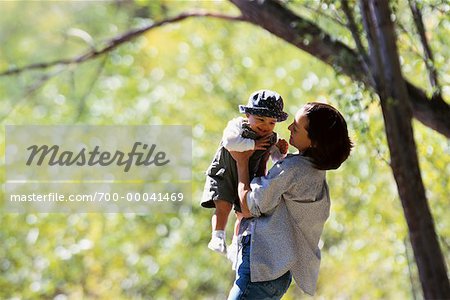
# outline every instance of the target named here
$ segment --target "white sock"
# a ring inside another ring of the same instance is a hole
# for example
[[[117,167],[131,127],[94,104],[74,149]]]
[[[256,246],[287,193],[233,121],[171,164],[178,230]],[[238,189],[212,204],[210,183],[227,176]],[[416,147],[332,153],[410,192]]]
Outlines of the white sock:
[[[237,235],[233,235],[232,242],[232,244],[236,243],[237,244],[238,239]]]
[[[226,239],[226,232],[223,230],[214,230],[212,233],[212,237],[216,237],[220,238],[224,240]]]

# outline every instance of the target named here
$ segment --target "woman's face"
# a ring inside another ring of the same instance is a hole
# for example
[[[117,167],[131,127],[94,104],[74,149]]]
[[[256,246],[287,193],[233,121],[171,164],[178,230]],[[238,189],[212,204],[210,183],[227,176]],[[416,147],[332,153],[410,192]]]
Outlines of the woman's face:
[[[287,128],[291,131],[289,142],[292,146],[296,148],[301,152],[305,150],[310,147],[312,143],[308,135],[307,129],[309,124],[308,116],[304,112],[304,108],[301,108],[296,114],[293,123]]]

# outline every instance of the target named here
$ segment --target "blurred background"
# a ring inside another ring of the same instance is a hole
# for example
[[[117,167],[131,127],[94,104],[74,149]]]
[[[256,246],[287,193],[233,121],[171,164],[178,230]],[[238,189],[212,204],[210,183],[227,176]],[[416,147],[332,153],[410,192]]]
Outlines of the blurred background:
[[[190,18],[183,21],[155,28],[105,54],[85,62],[34,69],[0,77],[0,119],[3,125],[83,124],[100,125],[191,125],[193,134],[192,199],[168,213],[155,210],[148,214],[11,214],[0,210],[0,299],[224,299],[232,285],[234,273],[226,259],[208,249],[211,211],[199,206],[206,170],[216,150],[228,120],[239,115],[238,104],[245,104],[252,91],[264,88],[275,90],[284,98],[289,120],[277,125],[276,130],[281,137],[288,138],[287,128],[298,108],[308,101],[325,101],[337,107],[346,118],[355,147],[349,160],[339,170],[327,172],[332,201],[331,214],[321,239],[322,261],[316,299],[421,299],[422,295],[405,220],[390,166],[382,115],[377,96],[346,76],[338,74],[329,66],[258,27],[242,22],[205,18]],[[0,2],[0,72],[16,67],[71,58],[103,45],[106,41],[134,28],[139,28],[187,10],[202,9],[236,16],[240,12],[227,1],[129,1],[103,2],[40,2],[22,1]],[[448,217],[450,181],[450,142],[444,136],[414,120],[413,125],[422,175],[441,247],[448,265],[450,258],[450,221]],[[448,16],[449,5],[441,1],[429,1],[424,10],[426,25],[431,38],[437,66],[441,71],[444,99],[450,97],[448,55],[450,23]],[[334,25],[325,14],[333,15],[331,1],[286,1],[298,13],[312,20],[349,45],[353,45],[348,30]],[[404,76],[413,83],[424,86],[427,80],[425,66],[406,29],[398,35]],[[293,283],[284,299],[309,298]],[[396,3],[396,18],[408,24],[408,12]],[[5,141],[2,137],[0,144],[4,166]],[[0,177],[4,186],[5,173],[2,167]],[[234,219],[229,220],[229,240]],[[4,138],[5,129],[2,125],[0,132]]]

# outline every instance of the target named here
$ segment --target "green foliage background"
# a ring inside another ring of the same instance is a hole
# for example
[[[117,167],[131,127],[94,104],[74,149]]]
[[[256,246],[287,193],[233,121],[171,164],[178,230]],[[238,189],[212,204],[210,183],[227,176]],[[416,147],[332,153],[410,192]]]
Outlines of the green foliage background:
[[[191,125],[193,129],[193,162],[192,201],[179,206],[178,210],[168,214],[155,212],[147,215],[125,214],[14,214],[2,212],[0,216],[0,299],[224,299],[232,284],[234,274],[226,260],[207,249],[212,211],[201,209],[198,204],[203,186],[204,172],[212,158],[227,120],[238,115],[237,104],[244,104],[252,91],[263,88],[276,90],[283,96],[290,119],[275,128],[281,136],[288,137],[287,126],[298,108],[304,103],[314,100],[327,101],[340,109],[346,117],[356,146],[350,159],[337,171],[329,172],[328,177],[332,199],[332,211],[322,236],[323,256],[316,299],[377,298],[402,299],[422,296],[400,201],[389,165],[389,152],[386,144],[382,117],[376,97],[319,61],[252,25],[208,18],[196,18],[155,29],[113,51],[106,56],[78,65],[31,71],[19,75],[0,77],[0,118],[3,124],[118,124],[122,125],[167,124]],[[112,2],[21,2],[0,2],[0,71],[17,66],[75,56],[122,32],[188,9],[200,8],[237,15],[237,10],[227,2],[136,1]],[[447,139],[414,121],[416,144],[428,197],[446,261],[450,259],[450,221],[448,214],[450,171],[450,145]],[[441,14],[428,12],[427,24],[447,100],[449,96],[449,67],[444,56],[449,34],[450,22]],[[427,82],[423,62],[419,59],[409,36],[399,31],[400,46],[405,77],[420,86]],[[345,41],[352,39],[344,29],[302,7],[305,3],[322,7],[327,1],[293,1],[290,5]],[[308,298],[293,284],[284,299]],[[398,17],[407,20],[409,15],[400,6]],[[0,144],[4,165],[4,140]],[[1,170],[2,185],[6,174]]]

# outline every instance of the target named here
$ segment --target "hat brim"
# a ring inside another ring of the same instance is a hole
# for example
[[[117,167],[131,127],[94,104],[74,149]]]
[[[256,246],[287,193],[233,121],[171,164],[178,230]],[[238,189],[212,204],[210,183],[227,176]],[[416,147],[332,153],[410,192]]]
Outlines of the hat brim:
[[[288,116],[288,114],[282,111],[273,111],[266,108],[262,108],[248,107],[243,105],[239,105],[239,109],[240,113],[247,113],[255,115],[269,117],[274,118],[278,121],[276,122],[281,122],[286,120]]]

